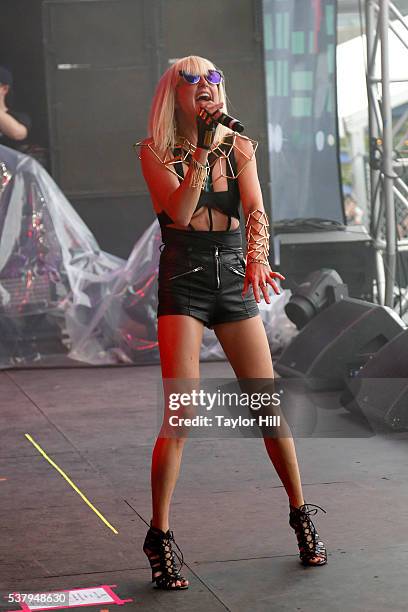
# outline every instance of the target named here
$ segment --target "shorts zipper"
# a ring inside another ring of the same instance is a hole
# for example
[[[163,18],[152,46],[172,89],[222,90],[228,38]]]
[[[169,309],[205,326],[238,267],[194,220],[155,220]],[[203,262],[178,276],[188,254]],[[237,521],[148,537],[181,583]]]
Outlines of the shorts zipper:
[[[216,288],[218,289],[220,286],[220,265],[219,248],[220,247],[216,246],[214,247],[215,251],[216,268],[217,280],[217,284]]]
[[[236,274],[241,276],[244,277],[245,277],[245,274],[242,272],[238,270],[232,266],[231,265],[227,265],[226,267]]]
[[[204,269],[203,266],[199,266],[193,269],[176,275],[169,277],[169,281],[170,280],[192,273],[199,271]]]

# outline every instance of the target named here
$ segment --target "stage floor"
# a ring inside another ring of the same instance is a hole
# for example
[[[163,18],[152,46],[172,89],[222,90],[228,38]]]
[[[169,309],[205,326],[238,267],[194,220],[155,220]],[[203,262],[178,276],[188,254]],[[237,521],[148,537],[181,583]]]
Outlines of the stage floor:
[[[9,592],[30,593],[110,585],[121,600],[133,599],[119,609],[128,610],[226,611],[343,611],[352,612],[406,611],[407,605],[408,434],[372,435],[356,423],[353,436],[299,437],[296,442],[306,502],[318,504],[328,512],[312,517],[329,551],[327,566],[306,569],[299,564],[296,538],[288,523],[287,496],[266,454],[262,439],[234,437],[229,439],[191,438],[186,445],[182,467],[172,506],[171,527],[186,560],[182,572],[190,581],[190,590],[171,593],[155,590],[150,582],[151,573],[142,546],[150,513],[150,456],[155,437],[161,379],[159,366],[134,367],[13,370],[0,372],[0,610],[16,610],[22,607],[7,602]],[[25,436],[29,434],[118,533],[114,533]],[[202,376],[235,378],[228,362],[201,363]],[[325,393],[325,400],[342,423],[352,418],[338,404],[338,393]],[[115,610],[115,604],[98,604],[88,610]]]

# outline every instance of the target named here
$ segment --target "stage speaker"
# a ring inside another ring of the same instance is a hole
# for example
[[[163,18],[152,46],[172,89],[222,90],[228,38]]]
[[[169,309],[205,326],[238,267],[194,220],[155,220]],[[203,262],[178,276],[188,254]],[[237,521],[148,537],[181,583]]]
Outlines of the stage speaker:
[[[408,430],[408,329],[399,334],[379,350],[376,354],[369,358],[364,366],[354,378],[347,380],[347,387],[340,397],[341,404],[349,411],[363,417],[370,423],[397,431]]]
[[[345,385],[345,379],[351,377],[381,348],[403,331],[405,324],[390,308],[351,298],[344,298],[321,312],[308,323],[284,351],[275,365],[276,371],[282,376],[305,378],[312,389],[342,389]]]
[[[294,291],[295,284],[300,284],[312,271],[324,268],[334,269],[348,286],[350,296],[356,298],[369,301],[373,301],[373,283],[375,272],[375,254],[371,239],[364,227],[360,226],[348,226],[345,230],[323,231],[291,233],[280,233],[275,235],[273,245],[275,267],[287,278],[281,285]]]

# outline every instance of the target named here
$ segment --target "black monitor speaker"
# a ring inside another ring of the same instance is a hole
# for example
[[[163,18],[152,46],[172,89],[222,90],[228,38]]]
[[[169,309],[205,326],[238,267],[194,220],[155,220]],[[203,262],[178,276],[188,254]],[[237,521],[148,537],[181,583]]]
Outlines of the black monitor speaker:
[[[340,397],[341,404],[348,410],[363,417],[372,424],[396,431],[408,431],[408,330],[404,330],[377,352],[369,358],[364,366],[358,373],[356,377],[347,381],[347,387]]]
[[[345,379],[354,376],[371,356],[402,332],[405,326],[398,316],[389,308],[360,300],[347,297],[323,310],[307,324],[284,351],[274,366],[276,370],[281,376],[305,378],[313,389],[342,389],[345,385]]]

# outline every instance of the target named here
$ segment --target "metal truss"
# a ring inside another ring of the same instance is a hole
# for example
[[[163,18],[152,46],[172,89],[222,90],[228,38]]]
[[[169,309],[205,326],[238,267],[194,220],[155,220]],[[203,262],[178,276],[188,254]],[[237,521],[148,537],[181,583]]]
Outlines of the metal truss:
[[[376,250],[378,302],[387,306],[393,307],[397,306],[395,295],[397,260],[397,253],[408,250],[408,239],[398,237],[398,215],[405,218],[408,213],[408,186],[400,176],[399,171],[408,161],[399,157],[398,149],[408,136],[404,136],[395,149],[393,142],[396,135],[407,118],[407,112],[393,127],[390,86],[394,82],[408,82],[408,78],[390,78],[389,39],[394,34],[408,51],[408,27],[397,7],[389,0],[365,0],[365,14],[367,49],[367,78],[370,150],[370,192],[371,208],[370,231]],[[399,308],[402,313],[408,310],[408,289],[400,301]],[[381,52],[381,73],[379,78],[376,73],[376,56]],[[403,25],[405,37],[394,26],[398,21]],[[400,66],[408,65],[408,52],[405,58],[403,51]]]

